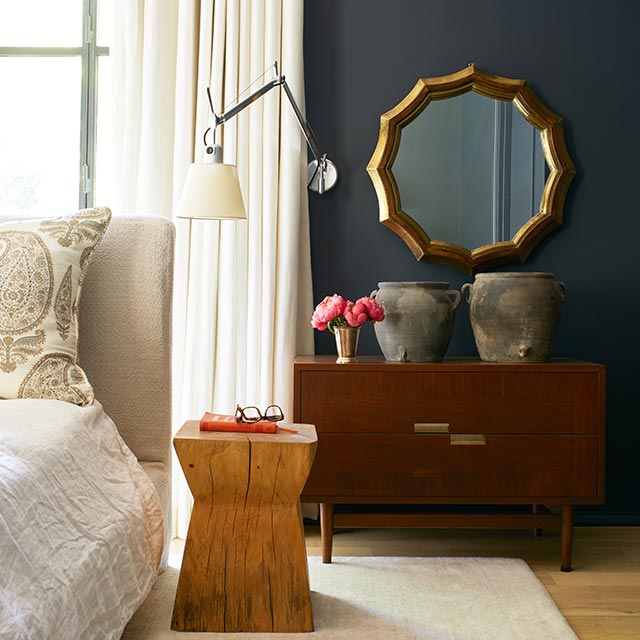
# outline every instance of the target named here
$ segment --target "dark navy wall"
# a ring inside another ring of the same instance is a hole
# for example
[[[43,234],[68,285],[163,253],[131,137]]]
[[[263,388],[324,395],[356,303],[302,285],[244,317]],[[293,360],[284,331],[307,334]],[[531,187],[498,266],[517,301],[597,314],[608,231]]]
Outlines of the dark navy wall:
[[[453,73],[472,61],[493,74],[525,79],[543,102],[565,119],[566,142],[578,171],[566,200],[564,225],[541,243],[524,265],[506,266],[503,270],[549,271],[565,282],[568,291],[554,355],[597,361],[607,365],[607,507],[580,511],[590,521],[640,522],[640,338],[640,290],[638,272],[640,257],[640,131],[637,28],[640,20],[640,4],[623,0],[539,0],[532,2],[498,0],[305,0],[305,71],[307,115],[321,143],[340,170],[340,182],[331,193],[310,196],[312,262],[315,302],[334,291],[352,299],[369,293],[379,281],[410,280],[449,281],[454,289],[472,279],[449,267],[415,260],[401,239],[378,222],[377,198],[365,169],[378,138],[379,116],[403,98],[418,78]],[[464,303],[459,309],[449,355],[477,355]],[[371,325],[362,330],[360,354],[380,354]],[[316,353],[336,353],[331,335],[316,333]]]

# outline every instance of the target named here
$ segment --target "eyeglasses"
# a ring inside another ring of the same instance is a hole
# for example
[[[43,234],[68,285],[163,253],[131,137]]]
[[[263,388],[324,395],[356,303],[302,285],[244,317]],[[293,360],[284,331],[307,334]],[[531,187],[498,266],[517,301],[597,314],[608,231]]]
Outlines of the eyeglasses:
[[[236,422],[244,422],[248,423],[257,422],[261,420],[266,420],[274,422],[280,421],[284,419],[284,415],[282,409],[277,405],[269,405],[263,413],[255,406],[240,407],[238,404],[236,408],[235,418]]]

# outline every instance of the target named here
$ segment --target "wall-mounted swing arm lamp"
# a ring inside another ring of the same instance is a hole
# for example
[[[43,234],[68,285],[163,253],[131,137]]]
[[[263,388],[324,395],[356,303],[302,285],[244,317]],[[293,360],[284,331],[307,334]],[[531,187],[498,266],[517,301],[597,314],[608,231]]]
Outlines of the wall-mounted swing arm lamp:
[[[215,143],[215,134],[218,126],[228,121],[272,89],[279,86],[283,88],[314,157],[308,166],[308,188],[322,194],[334,187],[338,178],[337,168],[321,149],[308,123],[302,114],[283,75],[278,74],[277,62],[273,64],[274,78],[223,114],[215,114],[209,89],[207,93],[214,123],[205,132],[203,138],[206,154],[204,163],[194,163],[190,166],[178,207],[177,215],[181,218],[206,219],[241,219],[246,217],[239,184],[236,167],[232,165],[224,164],[222,160],[222,147]],[[207,144],[207,135],[213,129],[213,144]]]

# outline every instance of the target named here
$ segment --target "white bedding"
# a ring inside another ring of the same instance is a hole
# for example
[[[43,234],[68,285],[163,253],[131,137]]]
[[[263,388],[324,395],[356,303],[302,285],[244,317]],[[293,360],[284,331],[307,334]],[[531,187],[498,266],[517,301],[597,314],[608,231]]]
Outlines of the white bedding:
[[[0,638],[37,640],[119,638],[126,623],[150,590],[157,574],[163,547],[163,523],[159,498],[153,485],[119,435],[113,423],[97,402],[86,408],[55,400],[0,400]]]

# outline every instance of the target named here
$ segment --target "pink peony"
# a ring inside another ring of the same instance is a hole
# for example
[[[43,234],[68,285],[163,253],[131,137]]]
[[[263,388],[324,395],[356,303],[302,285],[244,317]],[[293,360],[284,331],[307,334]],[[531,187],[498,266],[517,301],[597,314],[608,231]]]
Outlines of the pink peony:
[[[311,325],[316,329],[323,331],[327,329],[327,324],[326,322],[322,322],[318,317],[316,312],[314,312],[311,319]]]
[[[374,322],[380,322],[384,320],[384,310],[382,306],[374,299],[367,296],[359,299],[356,303],[361,303],[365,306],[367,310],[367,314],[370,320]]]
[[[334,334],[339,327],[359,327],[368,320],[376,323],[385,319],[383,307],[375,300],[368,296],[358,299],[355,303],[351,301],[345,301],[342,296],[335,294],[332,296],[328,296],[316,307],[311,319],[311,325],[322,332],[328,328]]]
[[[346,303],[343,297],[335,293],[333,296],[327,296],[316,308],[313,314],[311,322],[312,326],[322,331],[326,329],[329,322],[343,315]]]
[[[361,325],[369,319],[366,306],[362,303],[360,298],[356,303],[347,300],[344,316],[350,326],[357,327]]]

